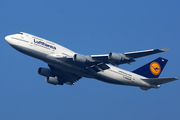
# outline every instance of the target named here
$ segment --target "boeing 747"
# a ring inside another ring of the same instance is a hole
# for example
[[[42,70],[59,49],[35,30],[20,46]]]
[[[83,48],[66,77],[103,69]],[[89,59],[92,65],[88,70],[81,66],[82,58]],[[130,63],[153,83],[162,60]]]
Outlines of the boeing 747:
[[[42,60],[48,64],[49,68],[45,68],[41,67],[37,70],[39,74],[46,77],[46,82],[55,85],[62,85],[65,83],[70,85],[74,85],[74,83],[83,77],[89,78],[93,78],[101,81],[109,83],[122,85],[135,86],[139,87],[143,90],[147,90],[151,88],[159,88],[161,84],[173,81],[179,79],[174,77],[166,78],[158,78],[162,71],[168,60],[160,57],[145,65],[131,72],[119,68],[118,65],[128,63],[134,62],[136,58],[137,58],[154,54],[167,51],[169,49],[168,47],[160,49],[153,49],[141,51],[122,53],[118,53],[110,52],[109,54],[97,55],[83,55],[72,51],[62,46],[55,43],[33,35],[23,32],[15,34],[6,36],[5,39],[12,47],[20,52],[35,58]]]

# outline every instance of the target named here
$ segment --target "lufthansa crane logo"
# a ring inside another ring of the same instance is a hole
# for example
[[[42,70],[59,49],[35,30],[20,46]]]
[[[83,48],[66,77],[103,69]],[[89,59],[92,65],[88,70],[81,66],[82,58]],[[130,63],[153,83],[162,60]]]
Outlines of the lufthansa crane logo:
[[[161,70],[161,65],[160,67],[159,63],[156,62],[152,62],[150,65],[150,70],[153,75],[157,75],[156,76],[160,74]]]

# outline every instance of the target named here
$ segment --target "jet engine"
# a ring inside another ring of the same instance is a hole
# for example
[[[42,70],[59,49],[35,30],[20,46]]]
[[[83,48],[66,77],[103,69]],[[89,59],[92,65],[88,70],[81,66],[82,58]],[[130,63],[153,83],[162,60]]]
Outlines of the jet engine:
[[[47,77],[52,76],[52,73],[50,69],[46,68],[39,67],[41,68],[38,69],[38,73],[43,76]]]
[[[108,57],[110,60],[119,61],[123,61],[125,58],[121,55],[116,53],[110,52],[108,56]]]
[[[86,63],[87,62],[87,58],[84,56],[79,54],[75,54],[73,57],[73,61],[76,61],[82,63]]]
[[[46,82],[54,85],[60,84],[58,85],[62,85],[64,84],[59,81],[57,76],[54,77],[48,77],[46,78]]]
[[[54,85],[58,84],[58,82],[59,82],[57,77],[47,77],[46,80],[46,82]]]

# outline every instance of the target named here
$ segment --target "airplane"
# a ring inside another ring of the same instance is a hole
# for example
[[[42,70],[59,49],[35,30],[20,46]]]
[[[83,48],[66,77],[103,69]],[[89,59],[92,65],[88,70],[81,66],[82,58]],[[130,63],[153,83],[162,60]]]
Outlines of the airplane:
[[[136,86],[141,88],[143,90],[147,90],[151,88],[160,88],[160,85],[172,81],[179,79],[175,77],[163,78],[158,78],[162,71],[168,60],[160,57],[137,69],[131,72],[119,68],[118,65],[125,64],[125,63],[130,64],[131,62],[135,62],[135,59],[138,58],[166,51],[170,48],[166,47],[161,49],[153,49],[141,51],[130,52],[124,53],[120,53],[110,52],[109,54],[95,55],[83,55],[72,51],[60,45],[42,38],[23,32],[19,32],[19,33],[6,36],[5,39],[9,45],[18,51],[27,55],[41,60],[48,64],[49,68],[45,68],[41,67],[37,70],[39,74],[46,77],[46,82],[55,85],[62,85],[65,83],[69,85],[74,85],[75,81],[76,82],[83,77],[89,78],[93,78],[101,81],[113,84],[132,86]]]

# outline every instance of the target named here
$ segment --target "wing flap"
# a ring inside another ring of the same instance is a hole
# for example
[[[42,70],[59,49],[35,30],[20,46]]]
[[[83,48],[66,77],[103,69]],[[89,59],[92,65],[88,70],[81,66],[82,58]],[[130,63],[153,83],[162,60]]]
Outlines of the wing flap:
[[[142,79],[142,80],[150,84],[157,85],[163,84],[166,83],[171,82],[175,80],[178,80],[178,78],[172,77],[170,78],[156,78]]]
[[[48,64],[48,65],[52,71],[53,73],[53,75],[57,76],[59,78],[60,82],[65,83],[69,85],[74,85],[74,83],[78,81],[78,80],[82,78],[83,77],[67,72],[63,71],[53,66]]]

